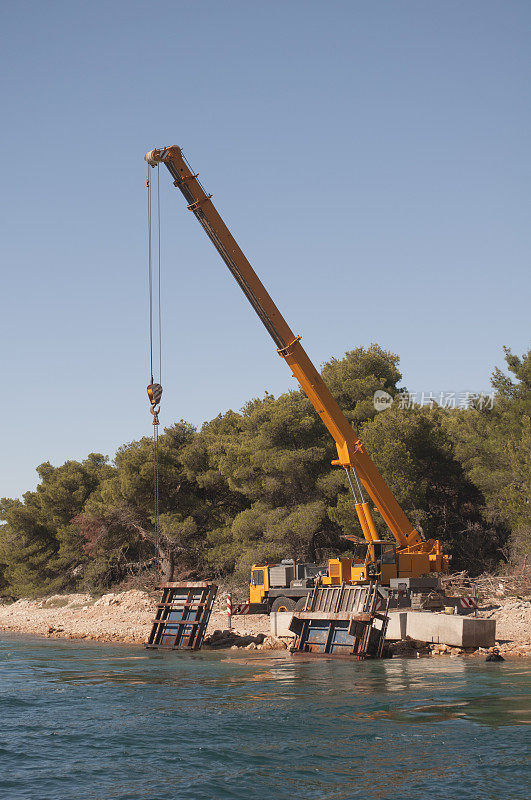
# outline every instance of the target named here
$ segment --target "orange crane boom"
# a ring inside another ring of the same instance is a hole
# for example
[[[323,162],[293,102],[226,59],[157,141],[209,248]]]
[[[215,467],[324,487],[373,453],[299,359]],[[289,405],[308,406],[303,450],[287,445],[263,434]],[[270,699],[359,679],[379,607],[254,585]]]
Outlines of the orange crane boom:
[[[279,354],[287,363],[336,443],[338,458],[331,463],[345,468],[356,503],[356,508],[365,538],[369,543],[380,539],[375,527],[368,505],[363,499],[360,482],[372,500],[396,540],[399,550],[428,553],[435,549],[440,554],[439,543],[432,540],[425,542],[409,521],[334,398],[302,346],[299,337],[292,331],[217,211],[211,199],[190,167],[178,145],[161,149],[155,149],[146,154],[145,159],[152,167],[164,162],[171,175],[175,186],[181,191],[187,202],[189,210],[195,215],[274,341]],[[351,474],[355,476],[356,484],[352,482]]]

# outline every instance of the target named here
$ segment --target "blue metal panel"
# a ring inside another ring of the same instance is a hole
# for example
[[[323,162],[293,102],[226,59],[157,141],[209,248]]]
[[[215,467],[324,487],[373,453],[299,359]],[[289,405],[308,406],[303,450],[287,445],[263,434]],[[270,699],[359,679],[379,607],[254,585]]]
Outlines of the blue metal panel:
[[[348,634],[349,622],[336,622],[332,624],[331,638],[329,652],[350,652],[354,644],[354,637]]]
[[[312,646],[312,650],[314,649],[325,652],[324,651],[328,636],[329,626],[326,622],[315,621],[311,620],[309,623],[305,632],[305,643]]]

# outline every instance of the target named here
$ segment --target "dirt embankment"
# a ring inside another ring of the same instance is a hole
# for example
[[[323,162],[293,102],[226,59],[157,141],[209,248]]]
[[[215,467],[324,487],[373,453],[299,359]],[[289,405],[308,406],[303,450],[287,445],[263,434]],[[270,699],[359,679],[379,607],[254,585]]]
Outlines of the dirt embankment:
[[[0,630],[34,634],[50,637],[59,637],[107,642],[144,643],[149,636],[158,598],[141,591],[133,590],[125,592],[107,594],[99,598],[81,594],[57,595],[40,600],[21,600],[0,605]],[[514,657],[531,655],[531,603],[529,598],[507,597],[501,598],[497,596],[482,603],[479,616],[496,619],[498,646],[502,654]],[[242,647],[266,649],[282,647],[282,643],[270,638],[269,617],[262,615],[232,617],[233,636],[221,636],[219,632],[228,628],[224,594],[220,593],[216,601],[207,631],[207,643],[214,647]],[[428,648],[432,654],[456,654],[458,649],[433,645]]]
[[[159,598],[142,591],[133,590],[118,593],[110,593],[98,598],[85,594],[56,595],[40,600],[21,600],[0,605],[0,630],[47,636],[108,642],[144,643],[148,638]],[[269,618],[264,615],[250,616],[236,616],[232,618],[232,630],[240,637],[253,637],[255,645],[270,634]],[[207,636],[227,628],[226,602],[223,595],[216,600],[207,631]],[[250,638],[241,646],[253,643]],[[215,638],[220,643],[219,633]]]
[[[509,597],[505,598],[495,597],[483,603],[479,616],[486,618],[492,618],[496,620],[496,636],[500,652],[511,655],[531,655],[531,598]]]

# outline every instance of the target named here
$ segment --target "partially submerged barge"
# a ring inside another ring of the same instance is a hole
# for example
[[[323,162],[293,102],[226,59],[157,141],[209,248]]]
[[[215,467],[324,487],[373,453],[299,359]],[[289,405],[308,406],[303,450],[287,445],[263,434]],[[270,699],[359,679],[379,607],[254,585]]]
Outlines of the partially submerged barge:
[[[294,612],[289,629],[297,635],[291,650],[294,655],[305,654],[353,658],[359,660],[370,658],[381,658],[385,655],[384,647],[388,621],[389,594],[385,602],[377,589],[379,584],[375,581],[365,585],[319,586],[315,588],[308,598],[304,610]]]

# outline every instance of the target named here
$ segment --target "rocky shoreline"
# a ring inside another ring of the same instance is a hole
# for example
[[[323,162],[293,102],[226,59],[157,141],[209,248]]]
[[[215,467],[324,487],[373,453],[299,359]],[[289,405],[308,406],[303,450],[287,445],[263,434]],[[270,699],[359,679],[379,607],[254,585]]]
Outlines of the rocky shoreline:
[[[56,595],[38,600],[23,600],[0,604],[0,630],[48,637],[112,643],[143,644],[148,638],[158,598],[143,591],[132,590],[118,593],[109,593],[98,598],[85,594]],[[278,650],[287,648],[287,642],[270,636],[269,617],[263,615],[232,617],[232,630],[227,631],[227,617],[224,605],[224,595],[220,592],[213,609],[204,645],[215,649],[226,648],[239,649]],[[483,602],[478,615],[497,620],[497,646],[505,657],[526,657],[531,655],[531,603],[528,597],[494,597]],[[393,645],[396,655],[484,655],[485,649],[465,650],[444,645],[415,643],[410,640]]]

